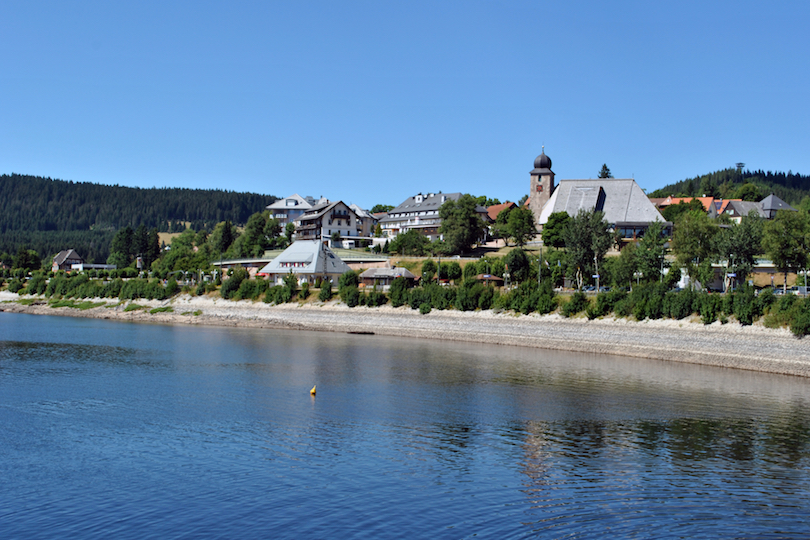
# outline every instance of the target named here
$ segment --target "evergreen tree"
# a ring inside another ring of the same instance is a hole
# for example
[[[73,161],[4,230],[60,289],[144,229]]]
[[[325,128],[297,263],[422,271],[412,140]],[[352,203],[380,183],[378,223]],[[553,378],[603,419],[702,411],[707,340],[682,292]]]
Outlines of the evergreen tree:
[[[610,170],[605,163],[603,165],[599,173],[598,178],[602,179],[613,178],[613,176]]]
[[[134,249],[134,230],[128,225],[118,230],[110,245],[110,255],[107,261],[108,264],[114,264],[118,268],[127,268],[134,259],[133,253]]]

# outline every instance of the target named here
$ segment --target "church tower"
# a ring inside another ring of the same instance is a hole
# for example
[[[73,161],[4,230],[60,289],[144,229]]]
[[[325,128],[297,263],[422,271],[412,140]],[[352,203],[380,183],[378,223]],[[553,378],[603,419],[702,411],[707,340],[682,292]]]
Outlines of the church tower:
[[[528,205],[534,214],[535,224],[540,217],[540,214],[543,207],[550,198],[555,186],[554,180],[555,176],[551,169],[552,164],[551,160],[544,152],[544,146],[542,152],[534,161],[534,168],[530,173],[530,190],[529,194]]]

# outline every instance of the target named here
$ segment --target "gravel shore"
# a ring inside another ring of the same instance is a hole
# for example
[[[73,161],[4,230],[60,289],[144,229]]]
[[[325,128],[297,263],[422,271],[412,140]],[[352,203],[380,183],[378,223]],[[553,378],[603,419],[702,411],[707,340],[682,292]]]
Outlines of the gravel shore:
[[[773,330],[757,325],[744,327],[736,323],[703,325],[699,320],[661,320],[640,322],[611,318],[590,321],[585,318],[566,319],[558,315],[516,315],[512,313],[437,311],[424,315],[407,307],[349,308],[339,302],[295,304],[270,306],[260,302],[223,300],[219,298],[180,296],[168,301],[136,301],[146,309],[124,311],[126,304],[97,299],[107,305],[84,310],[65,307],[52,309],[44,300],[30,297],[32,305],[19,304],[19,295],[2,291],[0,295],[0,311],[35,314],[60,315],[155,323],[230,326],[363,333],[392,336],[452,340],[637,357],[708,365],[800,376],[810,376],[810,342],[795,337],[786,329]],[[173,312],[148,313],[152,308],[171,307]]]

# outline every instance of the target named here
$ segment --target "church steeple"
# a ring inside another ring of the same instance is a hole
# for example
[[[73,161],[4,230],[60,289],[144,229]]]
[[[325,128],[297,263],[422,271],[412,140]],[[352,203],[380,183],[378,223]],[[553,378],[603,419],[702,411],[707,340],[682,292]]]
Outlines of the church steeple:
[[[544,147],[543,145],[541,153],[534,161],[534,168],[530,173],[530,178],[529,207],[534,214],[536,224],[540,216],[541,211],[543,207],[549,199],[555,187],[554,181],[555,175],[551,170],[552,162],[550,158],[544,153]]]

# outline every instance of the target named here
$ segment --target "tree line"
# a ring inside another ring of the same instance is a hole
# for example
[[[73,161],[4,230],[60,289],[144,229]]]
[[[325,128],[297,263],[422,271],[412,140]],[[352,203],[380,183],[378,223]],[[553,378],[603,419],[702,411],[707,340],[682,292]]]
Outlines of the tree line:
[[[790,171],[786,173],[757,170],[753,171],[734,168],[729,168],[679,181],[656,190],[648,195],[653,198],[661,198],[669,196],[684,197],[697,197],[708,196],[727,199],[759,200],[772,193],[794,206],[801,204],[803,200],[810,197],[810,176],[804,175]],[[745,190],[749,191],[753,188],[757,190],[754,198],[746,194]],[[747,185],[746,189],[741,191]]]
[[[124,226],[136,228],[140,225],[163,232],[182,232],[188,225],[197,230],[212,229],[220,222],[228,220],[238,225],[244,225],[252,214],[277,200],[275,196],[231,191],[172,188],[136,188],[76,182],[18,174],[2,174],[0,178],[0,252],[15,253],[22,245],[46,257],[68,248],[74,248],[89,261],[100,262],[107,259],[111,235]]]

